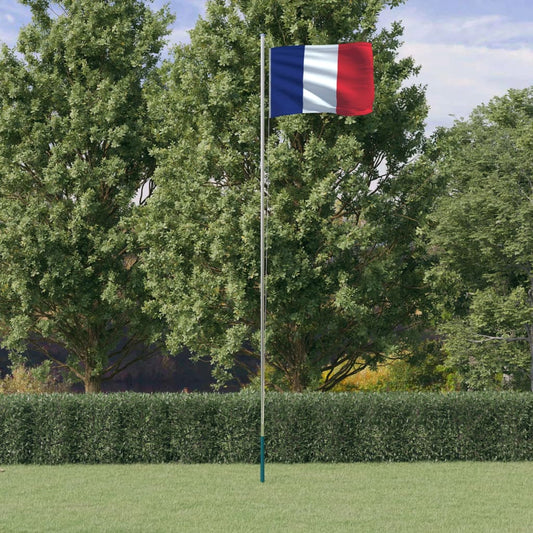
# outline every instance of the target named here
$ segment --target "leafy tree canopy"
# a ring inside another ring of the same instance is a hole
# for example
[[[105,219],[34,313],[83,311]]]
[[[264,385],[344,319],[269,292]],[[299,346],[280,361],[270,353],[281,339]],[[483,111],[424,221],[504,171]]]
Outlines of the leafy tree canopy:
[[[427,275],[435,291],[441,329],[446,335],[446,347],[449,353],[449,364],[459,370],[467,387],[484,388],[501,385],[502,376],[518,388],[533,382],[533,160],[533,88],[521,90],[510,90],[508,94],[476,109],[467,120],[458,121],[451,129],[440,132],[435,145],[439,154],[433,170],[446,185],[446,193],[438,202],[431,216],[427,232],[428,242],[437,262]]]
[[[259,80],[260,34],[265,33],[267,46],[372,41],[374,50],[376,94],[374,112],[369,116],[348,118],[324,114],[281,117],[269,122],[268,157],[268,321],[267,346],[269,364],[274,370],[273,382],[291,389],[328,388],[349,375],[382,359],[416,320],[421,274],[412,244],[420,206],[419,185],[410,175],[400,178],[400,171],[421,146],[426,107],[423,88],[404,82],[418,71],[412,59],[396,59],[402,30],[399,24],[377,31],[379,11],[397,5],[399,1],[288,0],[284,1],[212,0],[191,34],[191,44],[179,46],[164,70],[166,93],[154,95],[150,109],[157,126],[155,193],[146,206],[138,231],[151,248],[143,256],[153,300],[147,307],[153,315],[166,318],[170,329],[168,344],[172,350],[186,344],[200,356],[211,356],[218,376],[223,381],[239,354],[257,355],[259,318],[259,149],[260,113]]]
[[[140,310],[143,294],[143,275],[137,264],[138,244],[128,221],[135,207],[132,201],[140,185],[151,176],[155,164],[148,151],[152,139],[143,85],[156,65],[170,18],[166,10],[154,13],[141,0],[61,0],[23,0],[32,10],[32,22],[21,30],[17,46],[13,51],[4,46],[0,54],[0,291],[0,331],[5,348],[22,350],[27,340],[58,344],[69,352],[68,369],[84,382],[87,390],[97,390],[102,378],[114,374],[133,360],[128,355],[137,344],[154,340],[155,326]]]

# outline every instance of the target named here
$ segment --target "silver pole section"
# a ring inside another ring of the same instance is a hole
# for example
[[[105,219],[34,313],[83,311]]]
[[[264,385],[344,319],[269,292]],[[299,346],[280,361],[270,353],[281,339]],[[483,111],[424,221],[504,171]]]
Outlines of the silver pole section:
[[[261,101],[260,126],[260,343],[261,387],[261,408],[260,431],[261,450],[260,455],[260,481],[264,483],[265,477],[265,433],[264,429],[265,415],[265,346],[266,312],[265,273],[265,208],[264,204],[265,188],[265,175],[264,162],[265,140],[265,53],[265,35],[261,33],[261,68],[260,81],[261,85],[260,90]]]

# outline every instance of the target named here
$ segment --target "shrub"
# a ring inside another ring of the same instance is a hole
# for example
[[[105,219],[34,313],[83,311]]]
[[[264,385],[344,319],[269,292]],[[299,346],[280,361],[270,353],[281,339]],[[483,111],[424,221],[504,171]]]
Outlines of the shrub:
[[[36,367],[30,368],[22,364],[15,365],[12,369],[10,374],[0,380],[0,394],[27,393],[36,393],[59,392],[65,390],[65,386],[57,380],[51,371],[51,363],[48,361]]]
[[[533,460],[533,395],[526,393],[383,393],[379,394],[327,393],[288,394],[268,393],[266,400],[266,442],[267,460],[273,462],[347,462],[372,461]],[[128,393],[104,395],[38,394],[0,395],[0,463],[122,463],[157,462],[212,463],[257,462],[259,458],[259,396],[255,392],[235,394],[142,394]]]

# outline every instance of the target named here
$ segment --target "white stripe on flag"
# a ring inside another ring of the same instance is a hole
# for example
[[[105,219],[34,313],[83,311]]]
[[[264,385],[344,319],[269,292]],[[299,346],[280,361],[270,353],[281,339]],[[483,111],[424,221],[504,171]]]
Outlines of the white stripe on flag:
[[[338,56],[338,45],[322,45],[320,46],[306,46],[304,53],[303,94],[303,113],[331,112],[335,113],[337,105],[337,78]]]

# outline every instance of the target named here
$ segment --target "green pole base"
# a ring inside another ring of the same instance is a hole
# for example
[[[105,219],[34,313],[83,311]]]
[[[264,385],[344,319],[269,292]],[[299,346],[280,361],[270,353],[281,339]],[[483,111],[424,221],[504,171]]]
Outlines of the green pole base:
[[[260,463],[260,482],[264,484],[265,478],[265,437],[261,436],[261,442]]]

